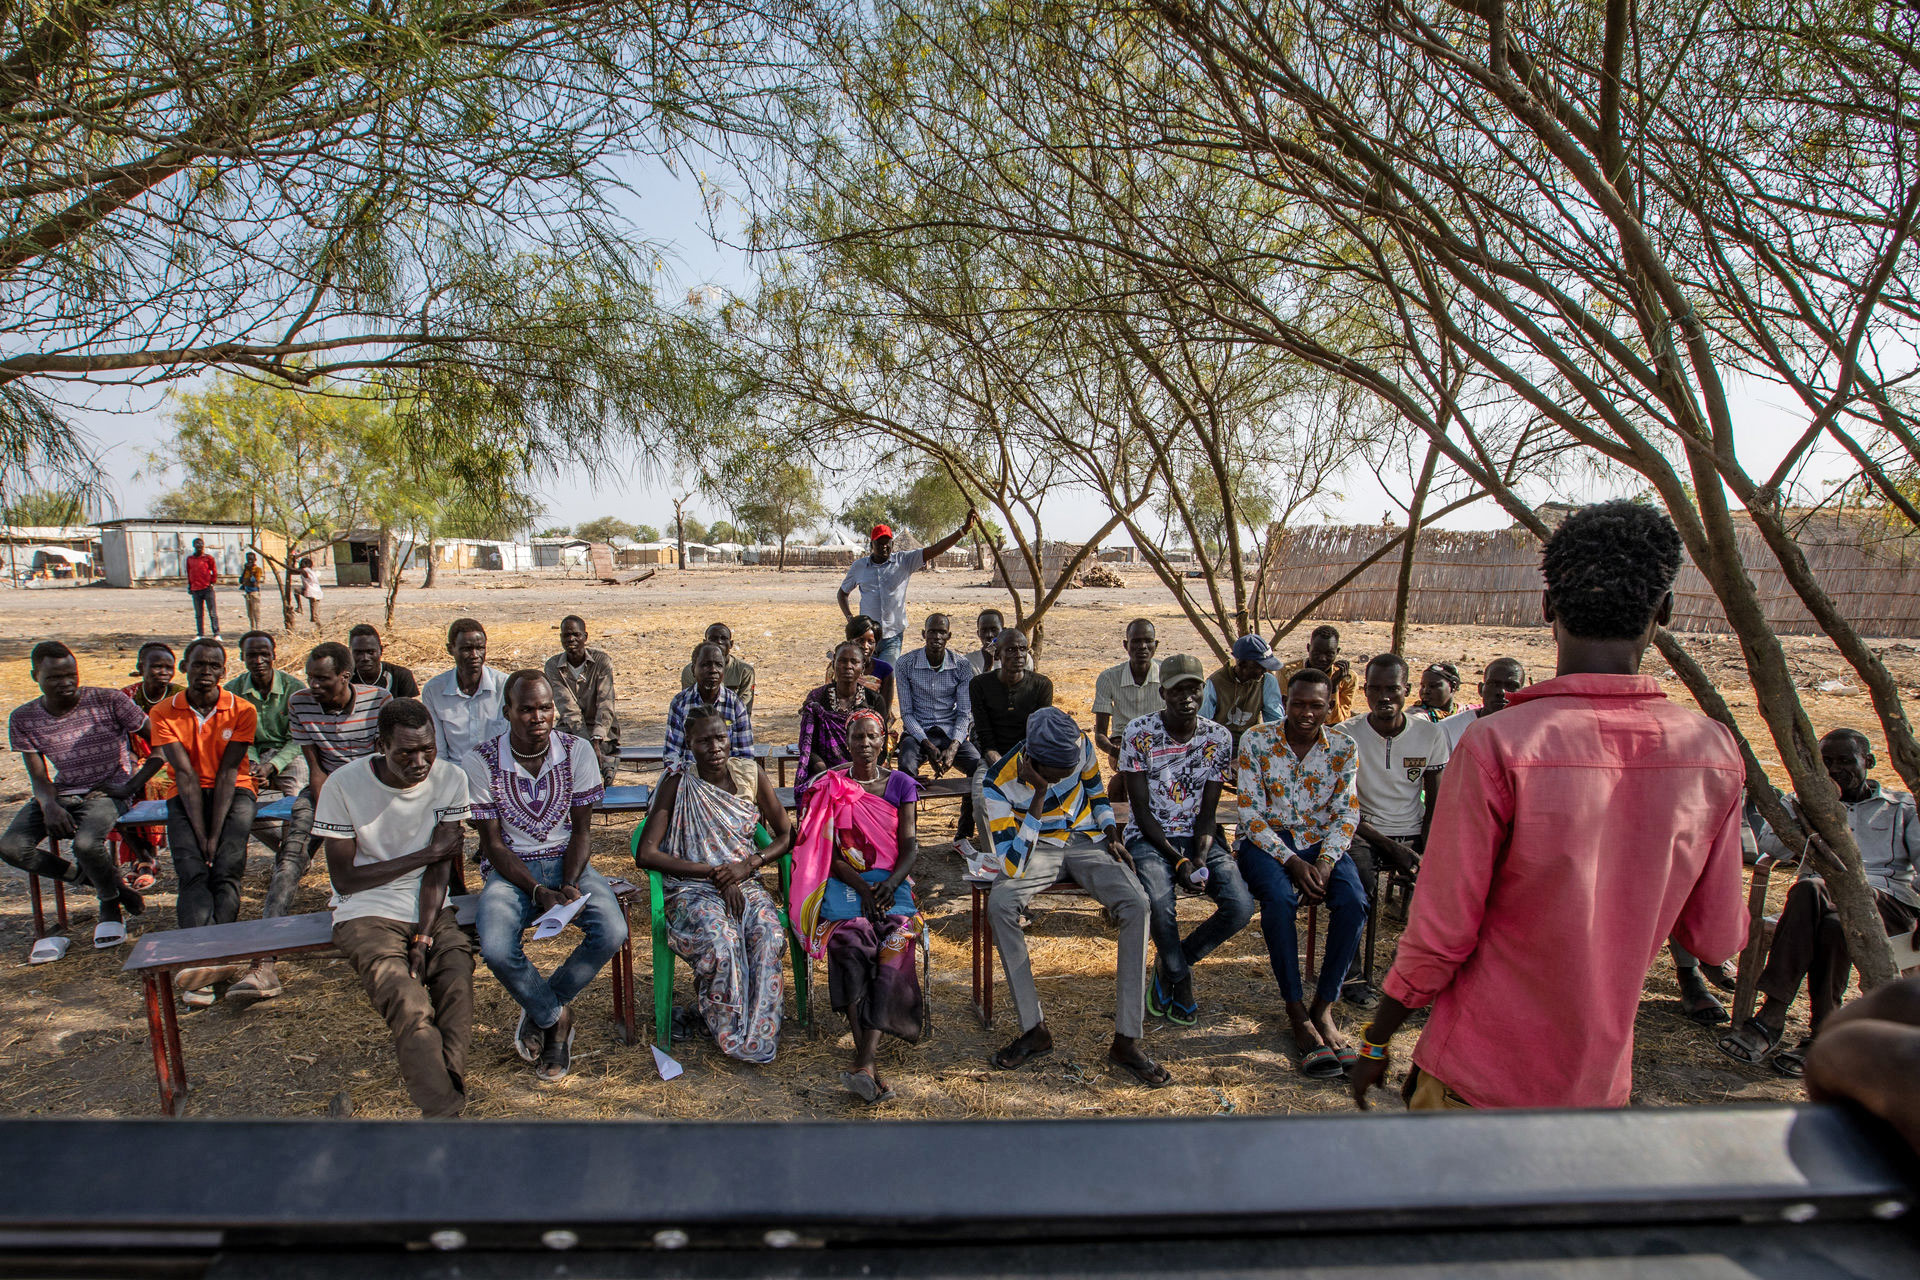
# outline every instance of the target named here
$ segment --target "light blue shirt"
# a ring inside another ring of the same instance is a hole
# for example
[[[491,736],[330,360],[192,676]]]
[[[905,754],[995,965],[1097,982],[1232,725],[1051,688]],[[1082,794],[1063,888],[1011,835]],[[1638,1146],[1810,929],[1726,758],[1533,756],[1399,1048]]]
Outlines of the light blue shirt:
[[[970,663],[950,648],[943,653],[943,666],[933,667],[922,648],[906,653],[895,666],[895,683],[903,733],[907,738],[925,742],[928,730],[936,728],[943,730],[950,741],[958,742],[965,738],[971,723],[970,683],[975,673]]]
[[[873,618],[879,623],[882,639],[904,635],[906,628],[906,598],[908,583],[913,573],[921,569],[925,562],[924,549],[893,551],[885,562],[876,564],[870,554],[855,560],[842,581],[840,591],[851,593],[858,586],[860,594],[859,613]]]

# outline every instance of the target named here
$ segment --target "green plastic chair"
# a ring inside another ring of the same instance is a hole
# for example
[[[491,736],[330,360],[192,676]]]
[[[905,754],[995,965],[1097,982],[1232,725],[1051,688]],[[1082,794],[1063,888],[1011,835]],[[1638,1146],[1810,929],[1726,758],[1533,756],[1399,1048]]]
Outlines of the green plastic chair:
[[[655,1021],[655,1044],[663,1050],[671,1050],[672,991],[677,957],[670,947],[664,917],[664,884],[661,872],[643,868],[647,873],[650,897],[650,935],[652,943],[652,975]],[[793,969],[797,1017],[800,1026],[810,1025],[809,977],[810,961],[805,944],[793,931],[787,905],[792,872],[791,851],[779,860],[776,907],[788,940]],[[756,848],[767,848],[773,841],[763,822],[755,826],[754,837]],[[645,822],[644,817],[635,827],[630,840],[630,850],[636,860]]]

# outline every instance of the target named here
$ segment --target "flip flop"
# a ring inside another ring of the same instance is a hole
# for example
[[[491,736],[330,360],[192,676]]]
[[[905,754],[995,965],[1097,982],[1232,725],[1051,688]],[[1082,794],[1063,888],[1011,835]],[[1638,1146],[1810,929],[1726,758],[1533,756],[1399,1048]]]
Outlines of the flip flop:
[[[870,1105],[880,1099],[881,1093],[875,1077],[865,1072],[844,1071],[839,1074],[840,1083],[850,1093]]]
[[[1172,1003],[1164,993],[1160,974],[1156,970],[1148,990],[1146,1001],[1147,1012],[1154,1017],[1167,1017]]]
[[[1302,1058],[1300,1066],[1301,1072],[1310,1078],[1324,1080],[1338,1078],[1344,1074],[1344,1070],[1335,1051],[1323,1044],[1317,1045]]]
[[[93,945],[95,949],[111,949],[126,941],[127,934],[124,922],[107,920],[98,922],[93,933]]]
[[[1161,1088],[1171,1083],[1171,1076],[1167,1069],[1149,1059],[1136,1062],[1124,1060],[1115,1056],[1110,1052],[1107,1058],[1110,1064],[1131,1074],[1141,1083],[1150,1088]]]
[[[69,940],[62,936],[47,936],[34,941],[29,954],[29,964],[45,964],[59,960],[67,954]]]
[[[545,1039],[538,1028],[533,1026],[527,1013],[522,1009],[513,1037],[513,1047],[520,1058],[530,1065],[537,1064]]]
[[[1054,1051],[1052,1046],[1031,1050],[1019,1050],[1017,1040],[991,1055],[989,1060],[995,1067],[1004,1070],[1011,1070],[1019,1068],[1027,1063],[1047,1057]]]
[[[157,882],[157,868],[156,864],[136,862],[132,867],[128,880],[128,886],[137,892],[142,892],[152,889]]]

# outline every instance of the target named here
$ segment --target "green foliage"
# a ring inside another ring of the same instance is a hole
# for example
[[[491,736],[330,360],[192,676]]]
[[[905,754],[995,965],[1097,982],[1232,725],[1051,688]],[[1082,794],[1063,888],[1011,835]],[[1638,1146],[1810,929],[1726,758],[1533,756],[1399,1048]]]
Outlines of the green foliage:
[[[902,487],[891,491],[869,491],[847,505],[837,518],[839,523],[851,531],[857,540],[865,539],[876,524],[885,523],[899,532],[909,533],[919,545],[928,545],[947,535],[962,522],[969,507],[968,500],[943,467],[931,466],[922,469]]]
[[[566,538],[575,536],[567,526],[561,525],[557,525],[544,528],[538,531],[534,536],[542,538]]]
[[[688,515],[679,520],[678,536],[691,543],[707,543],[709,539],[709,529],[698,517]]]
[[[246,494],[200,474],[189,472],[180,486],[163,492],[150,504],[149,513],[154,519],[194,522],[234,523],[247,521],[251,515]]]
[[[829,519],[818,474],[809,466],[791,455],[763,443],[742,449],[728,459],[723,468],[736,519],[758,539],[778,544],[780,551],[779,564],[783,569],[786,544],[794,534]]]
[[[661,540],[661,531],[656,527],[649,524],[640,524],[635,526],[633,536],[636,541],[643,543],[653,543]]]
[[[738,528],[725,518],[716,520],[706,528],[706,540],[712,544],[746,544],[752,540],[746,531]]]
[[[87,523],[85,505],[80,495],[74,492],[45,489],[33,489],[14,497],[0,508],[0,523],[29,526],[63,526]]]
[[[611,542],[616,536],[640,541],[638,526],[611,515],[605,515],[576,525],[572,531],[574,536],[596,542]]]

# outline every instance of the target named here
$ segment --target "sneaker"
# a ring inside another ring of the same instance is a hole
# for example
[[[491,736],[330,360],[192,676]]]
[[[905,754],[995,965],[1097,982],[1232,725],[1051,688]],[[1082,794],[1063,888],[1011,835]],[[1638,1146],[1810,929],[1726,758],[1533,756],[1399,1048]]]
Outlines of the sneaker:
[[[216,994],[212,985],[185,990],[181,994],[181,1000],[184,1006],[191,1009],[202,1009],[211,1007],[215,1003]]]
[[[225,993],[225,999],[239,1003],[255,1002],[277,997],[282,991],[275,967],[271,961],[258,963],[229,987]]]

